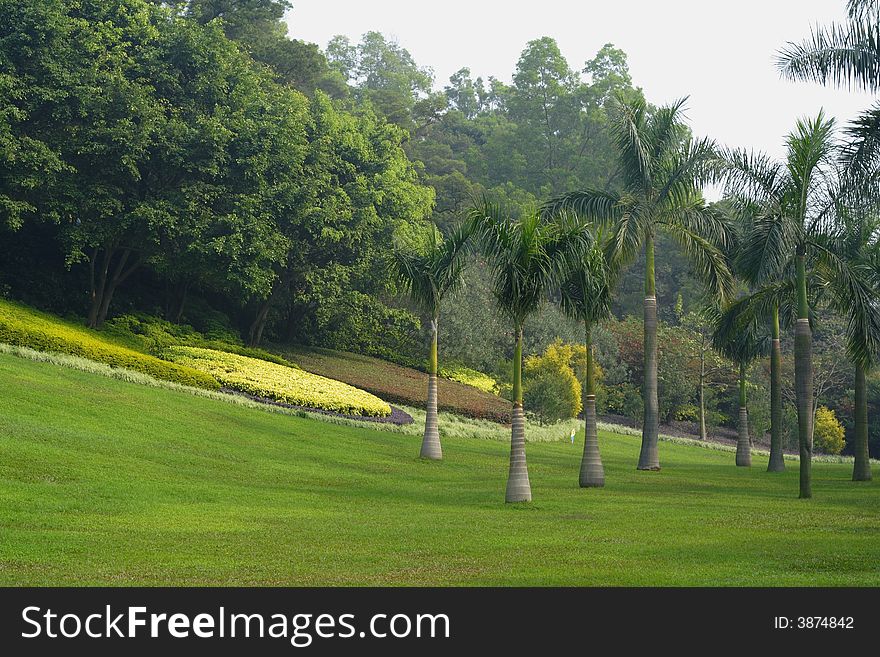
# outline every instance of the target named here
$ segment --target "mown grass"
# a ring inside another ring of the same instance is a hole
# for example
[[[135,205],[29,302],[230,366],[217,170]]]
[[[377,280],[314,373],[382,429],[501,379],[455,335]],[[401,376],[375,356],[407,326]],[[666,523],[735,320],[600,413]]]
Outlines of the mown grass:
[[[814,500],[797,500],[796,467],[781,475],[766,475],[763,457],[749,470],[737,469],[727,453],[667,443],[661,445],[662,472],[636,472],[638,438],[601,433],[607,488],[583,491],[576,486],[581,441],[528,445],[534,503],[513,506],[502,503],[508,450],[503,442],[447,438],[442,464],[417,460],[418,438],[262,412],[174,391],[142,386],[0,354],[0,584],[56,584],[257,585],[360,584],[857,585],[880,585],[880,484],[849,482],[850,467],[844,464],[815,464]]]

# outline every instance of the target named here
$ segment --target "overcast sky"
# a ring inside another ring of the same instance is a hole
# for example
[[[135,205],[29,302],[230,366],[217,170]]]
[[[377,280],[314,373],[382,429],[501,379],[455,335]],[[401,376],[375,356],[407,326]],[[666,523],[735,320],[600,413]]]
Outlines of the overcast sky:
[[[432,2],[389,0],[294,0],[294,9],[288,16],[291,36],[325,46],[332,35],[345,34],[355,41],[372,29],[394,38],[422,65],[434,69],[436,86],[441,89],[453,72],[467,65],[475,77],[493,75],[508,82],[526,42],[546,35],[555,38],[572,68],[579,69],[608,41],[627,52],[634,83],[644,89],[648,100],[658,105],[689,94],[689,116],[696,135],[709,135],[726,145],[753,147],[781,157],[784,137],[798,116],[813,115],[822,107],[841,122],[850,119],[874,100],[871,96],[804,83],[791,83],[780,79],[774,64],[774,53],[788,41],[808,37],[811,27],[844,19],[845,0],[740,0],[736,3],[707,0],[610,0],[601,2],[564,0],[520,1],[439,0]]]

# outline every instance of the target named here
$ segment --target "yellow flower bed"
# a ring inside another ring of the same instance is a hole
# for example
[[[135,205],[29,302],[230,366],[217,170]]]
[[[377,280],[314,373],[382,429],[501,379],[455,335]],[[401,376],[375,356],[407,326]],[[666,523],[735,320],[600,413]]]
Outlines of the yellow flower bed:
[[[220,387],[216,380],[205,372],[168,362],[117,344],[104,338],[100,333],[65,321],[58,318],[6,300],[0,300],[0,342],[43,352],[58,352],[144,373],[159,379],[207,389],[216,389]]]
[[[467,385],[471,386],[488,393],[497,394],[499,389],[498,385],[495,379],[488,375],[473,369],[460,365],[452,365],[442,367],[438,370],[441,377]]]
[[[254,395],[290,404],[351,415],[388,416],[391,412],[390,406],[376,396],[344,383],[296,369],[265,361],[230,353],[195,347],[178,346],[169,348],[167,357],[176,363],[208,373],[227,387]]]

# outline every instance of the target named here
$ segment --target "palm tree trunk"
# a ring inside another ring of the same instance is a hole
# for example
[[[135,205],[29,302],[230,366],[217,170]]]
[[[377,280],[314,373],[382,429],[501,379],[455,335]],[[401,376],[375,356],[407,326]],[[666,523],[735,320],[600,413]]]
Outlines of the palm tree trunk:
[[[525,439],[522,386],[522,349],[523,341],[522,326],[516,328],[516,338],[514,358],[513,404],[509,474],[506,489],[505,501],[509,503],[531,501],[531,491],[525,452]]]
[[[439,436],[438,423],[438,384],[437,380],[438,364],[438,318],[434,317],[431,323],[432,340],[429,365],[428,388],[425,428],[420,454],[421,459],[442,460],[442,450]]]
[[[649,234],[646,239],[646,267],[644,311],[644,358],[643,389],[644,415],[641,449],[637,469],[642,470],[660,470],[658,447],[659,421],[657,337],[658,330],[654,270],[654,246],[653,235]]]
[[[854,453],[855,458],[852,479],[856,481],[870,481],[872,477],[869,455],[866,377],[866,369],[857,365],[855,377],[855,430]]]
[[[746,388],[746,368],[744,363],[740,363],[739,400],[739,416],[738,435],[735,464],[740,467],[751,467],[751,447],[748,426],[748,418]]]
[[[812,498],[811,483],[812,432],[813,418],[813,380],[811,342],[812,337],[809,321],[809,310],[807,302],[805,264],[805,255],[802,246],[797,254],[798,316],[795,329],[795,342],[794,346],[796,399],[797,405],[800,465],[799,498]]]
[[[782,407],[781,384],[781,352],[779,314],[778,307],[774,307],[773,316],[773,328],[771,348],[770,376],[771,434],[770,456],[767,472],[781,472],[785,470],[782,439]]]
[[[586,325],[586,373],[584,410],[585,420],[585,439],[579,479],[579,487],[604,487],[604,470],[598,444],[596,408],[595,378],[591,332],[589,321]]]
[[[705,398],[705,353],[701,351],[700,358],[700,375],[699,392],[700,436],[700,440],[705,441],[708,439],[706,421]]]

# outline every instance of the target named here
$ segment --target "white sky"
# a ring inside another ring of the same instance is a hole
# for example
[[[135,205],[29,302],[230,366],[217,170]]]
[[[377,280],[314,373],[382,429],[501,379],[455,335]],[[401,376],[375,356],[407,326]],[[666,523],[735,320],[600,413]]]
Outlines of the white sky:
[[[420,64],[434,69],[436,86],[441,89],[453,72],[467,65],[475,77],[492,75],[509,82],[518,58],[527,41],[544,36],[554,37],[572,69],[578,70],[608,41],[627,52],[634,84],[643,87],[649,101],[658,105],[689,94],[688,114],[696,135],[709,135],[725,145],[762,149],[779,158],[784,154],[783,138],[799,116],[814,115],[821,107],[844,123],[873,102],[872,96],[805,83],[791,83],[780,79],[773,62],[775,52],[787,42],[807,38],[811,27],[844,19],[846,0],[740,0],[736,3],[707,0],[604,0],[600,2],[568,0],[521,1],[437,0],[430,2],[390,0],[294,0],[294,9],[288,16],[291,36],[325,46],[332,35],[344,34],[357,42],[362,34],[373,29],[397,40]]]

